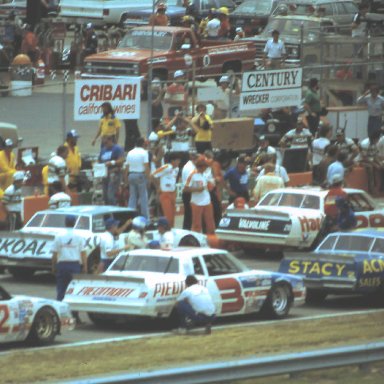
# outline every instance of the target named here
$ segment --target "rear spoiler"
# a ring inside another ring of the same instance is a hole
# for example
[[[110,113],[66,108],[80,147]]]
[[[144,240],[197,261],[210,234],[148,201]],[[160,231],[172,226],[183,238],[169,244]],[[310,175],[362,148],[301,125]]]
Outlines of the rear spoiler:
[[[141,277],[127,276],[128,277],[120,276],[112,276],[101,274],[97,275],[91,274],[76,274],[73,276],[73,280],[84,281],[84,280],[93,281],[118,281],[122,282],[139,283],[145,283],[145,278]]]
[[[227,210],[226,216],[229,217],[240,217],[244,218],[259,217],[266,218],[266,216],[273,218],[280,219],[288,219],[291,217],[288,213],[276,211],[269,210],[268,208],[258,208],[254,209],[233,209]]]

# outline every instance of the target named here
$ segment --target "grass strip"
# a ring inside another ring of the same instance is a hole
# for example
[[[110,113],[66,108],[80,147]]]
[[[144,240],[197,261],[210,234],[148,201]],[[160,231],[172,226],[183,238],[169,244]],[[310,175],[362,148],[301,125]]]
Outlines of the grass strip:
[[[384,340],[384,312],[352,316],[327,318],[317,320],[258,324],[256,327],[248,326],[237,328],[217,330],[213,329],[212,335],[190,336],[191,335],[140,339],[127,341],[70,348],[62,348],[45,350],[19,351],[0,357],[1,375],[1,383],[27,383],[84,377],[123,371],[141,372],[161,368],[251,357],[320,349],[340,345],[348,345]]]

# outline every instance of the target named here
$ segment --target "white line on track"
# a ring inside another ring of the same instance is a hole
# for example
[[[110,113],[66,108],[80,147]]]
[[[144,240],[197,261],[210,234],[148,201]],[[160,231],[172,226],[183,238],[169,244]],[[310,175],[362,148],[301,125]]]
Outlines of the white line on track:
[[[290,319],[255,322],[249,322],[229,325],[215,326],[212,330],[226,329],[250,326],[258,326],[285,322],[309,321],[329,318],[344,317],[348,316],[363,315],[384,312],[384,309],[373,309],[375,310],[355,311],[333,314],[329,314],[319,315],[297,318]],[[101,344],[105,343],[105,344],[124,341],[157,337],[163,337],[173,335],[171,332],[164,332],[160,333],[153,333],[142,335],[125,336],[96,340],[85,341],[45,347],[41,347],[29,348],[22,351],[26,352],[38,350],[43,350],[78,347]],[[20,351],[17,349],[15,350],[0,352],[0,356],[2,356]]]

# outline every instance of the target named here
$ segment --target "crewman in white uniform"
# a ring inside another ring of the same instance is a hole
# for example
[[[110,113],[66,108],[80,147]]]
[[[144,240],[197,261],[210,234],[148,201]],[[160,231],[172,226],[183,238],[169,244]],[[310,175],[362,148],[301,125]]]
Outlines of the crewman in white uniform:
[[[125,243],[126,245],[125,249],[130,250],[137,249],[146,248],[148,243],[148,239],[145,234],[145,230],[147,226],[147,219],[143,216],[136,216],[132,221],[132,228],[128,235],[125,239]]]
[[[21,216],[22,206],[22,187],[25,177],[25,173],[21,171],[16,171],[13,175],[13,183],[7,187],[2,198],[3,203],[7,214],[9,229],[11,231],[22,228],[22,220]]]
[[[172,228],[169,223],[166,217],[160,217],[157,224],[158,226],[158,232],[154,235],[154,240],[159,242],[160,246],[161,249],[165,250],[169,250],[175,247],[175,239],[172,230]]]
[[[57,181],[56,181],[51,186],[54,193],[50,198],[48,202],[48,205],[49,209],[55,209],[59,208],[68,207],[72,205],[72,200],[71,196],[64,192],[63,192],[61,183]]]
[[[66,163],[66,159],[68,155],[68,147],[62,145],[57,148],[56,155],[51,157],[48,163],[48,186],[49,196],[52,196],[54,194],[54,190],[52,188],[52,184],[58,180],[61,184],[63,192],[67,189],[66,182],[67,168]]]

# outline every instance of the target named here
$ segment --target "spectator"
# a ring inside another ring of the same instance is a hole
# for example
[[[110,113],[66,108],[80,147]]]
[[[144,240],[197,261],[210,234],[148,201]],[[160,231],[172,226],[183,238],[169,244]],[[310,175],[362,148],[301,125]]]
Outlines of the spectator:
[[[52,184],[53,195],[49,198],[48,205],[49,209],[55,209],[60,208],[67,207],[71,206],[72,202],[72,197],[63,191],[61,183],[57,181]]]
[[[101,145],[104,144],[103,140],[107,137],[113,137],[114,143],[118,143],[119,137],[119,132],[121,127],[121,123],[119,119],[115,115],[112,105],[108,102],[104,102],[101,106],[103,111],[103,114],[100,120],[98,132],[97,132],[96,136],[92,142],[92,146],[94,146],[98,138],[101,137]]]
[[[236,209],[249,209],[249,206],[246,201],[243,197],[237,197],[231,204],[227,206],[227,210]]]
[[[225,186],[229,193],[229,203],[232,203],[237,197],[241,197],[245,198],[248,203],[249,199],[249,194],[248,187],[249,177],[247,171],[247,163],[246,158],[243,154],[237,158],[237,163],[235,167],[232,167],[227,170],[224,176],[224,179],[226,182]]]
[[[368,183],[368,189],[371,194],[375,193],[377,188],[380,186],[379,174],[382,169],[382,166],[379,148],[378,144],[380,139],[380,131],[374,130],[368,138],[365,139],[360,142],[360,164],[365,167],[367,173]]]
[[[118,226],[120,222],[112,217],[108,217],[104,222],[105,227],[106,231],[100,235],[100,262],[98,268],[98,273],[104,272],[111,264],[119,253],[130,248],[126,245],[120,248],[119,243],[119,238],[120,234],[124,232],[132,223],[133,226],[133,220],[129,219],[119,228]]]
[[[15,155],[13,152],[14,144],[11,138],[7,138],[4,142],[4,149],[0,151],[0,188],[4,191],[7,187],[11,185],[13,181],[13,176],[16,171],[16,162]]]
[[[235,31],[236,31],[236,34],[234,38],[234,41],[238,41],[243,38],[245,38],[245,33],[241,27],[237,27]]]
[[[183,229],[190,230],[192,226],[192,221],[191,198],[191,192],[185,191],[185,186],[189,176],[196,170],[195,164],[198,156],[197,152],[190,151],[189,156],[189,161],[183,166],[181,175],[182,181],[182,199],[184,207]]]
[[[195,144],[197,152],[201,154],[208,150],[212,150],[212,127],[213,123],[211,119],[206,112],[206,106],[203,104],[198,104],[196,107],[196,115],[191,121],[191,125],[195,133]]]
[[[75,191],[81,192],[81,186],[79,178],[80,168],[81,170],[82,162],[81,156],[77,142],[79,136],[76,130],[72,130],[67,133],[66,140],[64,144],[68,149],[68,154],[66,158],[66,164],[68,171],[69,175],[69,179],[68,188]]]
[[[214,101],[215,110],[214,108],[214,119],[223,119],[227,117],[228,113],[232,107],[232,96],[240,94],[240,85],[238,81],[234,81],[233,90],[231,87],[231,78],[227,75],[222,75],[219,80],[219,87],[221,91],[220,97]]]
[[[151,132],[151,133],[148,138],[149,144],[149,151],[151,155],[150,164],[151,164],[150,169],[151,173],[153,173],[156,169],[161,167],[164,163],[165,152],[164,151],[164,147],[159,138],[158,134],[154,133],[156,132]]]
[[[196,35],[197,38],[198,36],[199,28],[196,22],[194,17],[189,15],[184,15],[186,16],[183,16],[181,21],[181,25],[186,28],[190,28]],[[186,40],[185,43],[187,43]]]
[[[205,286],[198,284],[198,281],[194,275],[188,275],[185,281],[186,289],[181,293],[177,299],[176,307],[179,316],[180,325],[177,334],[185,334],[194,326],[204,326],[206,335],[211,333],[211,325],[215,315],[215,306],[208,290]]]
[[[337,146],[331,144],[327,149],[325,155],[325,156],[318,165],[316,173],[317,173],[317,180],[315,180],[315,183],[320,186],[325,187],[327,186],[327,174],[328,168],[330,164],[336,161],[339,150]]]
[[[130,250],[146,248],[148,243],[148,239],[145,233],[145,231],[147,224],[147,219],[142,216],[136,216],[132,221],[132,228],[125,240],[125,249]]]
[[[355,144],[354,140],[350,138],[345,136],[345,130],[339,127],[336,131],[336,140],[334,144],[337,146],[340,152],[344,152],[347,154],[347,158],[344,164],[345,168],[351,168],[353,165],[355,160],[359,154],[359,149],[357,145]]]
[[[168,157],[169,161],[170,162],[155,170],[151,175],[155,178],[159,178],[160,180],[158,191],[159,191],[159,198],[163,214],[167,219],[172,228],[174,226],[174,222],[176,209],[176,184],[179,171],[180,158],[176,154],[172,154]]]
[[[149,25],[154,26],[168,26],[169,21],[166,12],[167,7],[166,7],[165,3],[161,2],[157,4],[157,6],[155,14],[151,15],[150,19],[149,20]]]
[[[125,179],[129,188],[129,195],[128,208],[132,210],[138,210],[138,204],[140,200],[140,209],[141,215],[148,219],[149,218],[148,199],[147,185],[149,180],[150,173],[149,164],[149,156],[148,151],[144,148],[145,142],[144,138],[139,138],[136,143],[136,147],[127,154],[126,161],[126,172]]]
[[[321,161],[324,157],[326,152],[327,147],[331,144],[330,138],[332,132],[330,126],[322,125],[319,130],[319,137],[312,142],[312,165],[313,181],[318,185],[318,168]]]
[[[98,38],[93,25],[92,23],[87,23],[86,28],[84,42],[84,48],[82,54],[82,58],[84,61],[84,58],[90,55],[97,53],[98,43]]]
[[[228,38],[230,33],[231,27],[229,19],[229,11],[227,7],[223,6],[218,9],[218,15],[220,22],[220,28],[218,32],[218,36],[225,39]]]
[[[277,164],[277,157],[276,153],[267,156],[267,162],[271,162],[274,166],[274,174],[282,178],[285,187],[286,186],[287,186],[289,182],[290,181],[289,176],[284,166]],[[256,179],[257,182],[259,178],[265,174],[265,169],[263,166],[262,168]]]
[[[212,16],[210,19],[207,23],[206,30],[206,34],[208,39],[218,39],[219,37],[219,32],[221,27],[221,23],[216,10],[212,12]]]
[[[62,145],[57,148],[56,155],[51,157],[48,163],[48,187],[49,197],[55,192],[52,188],[52,184],[55,182],[61,182],[62,190],[65,191],[67,190],[66,181],[65,179],[67,174],[67,170],[66,159],[68,155],[68,147]]]
[[[207,38],[208,34],[207,28],[208,22],[215,18],[216,12],[214,8],[212,8],[208,10],[208,14],[207,17],[202,19],[199,25],[199,35],[203,38]],[[217,32],[218,34],[218,30],[220,27],[220,20],[219,22]]]
[[[21,49],[20,53],[28,55],[32,63],[32,65],[36,64],[40,56],[40,51],[38,45],[38,39],[36,35],[33,31],[33,29],[31,25],[25,24],[24,29],[23,37],[21,45]]]
[[[261,162],[262,158],[266,155],[271,155],[276,154],[276,149],[273,147],[269,145],[269,140],[267,136],[263,135],[261,135],[258,140],[258,147],[254,156],[254,159],[252,167],[254,168],[259,167],[261,164],[262,166]],[[258,170],[254,169],[254,172]]]
[[[196,8],[194,4],[193,3],[192,5],[190,0],[183,0],[183,6],[185,9],[185,15],[188,15],[193,17],[196,19],[197,16],[198,18],[198,14]]]
[[[339,175],[337,176],[342,177],[342,181],[344,182],[345,174],[344,162],[346,158],[346,156],[345,152],[340,152],[340,150],[337,154],[336,161],[332,162],[328,167],[327,172],[327,181],[328,185],[332,185],[332,180],[334,179],[334,175]]]
[[[196,170],[191,173],[188,177],[185,185],[184,190],[191,193],[192,226],[191,230],[198,232],[202,232],[203,224],[204,223],[207,234],[214,234],[215,226],[213,212],[209,190],[209,184],[213,182],[213,180],[209,180],[204,173],[207,167],[205,156],[200,155],[195,162]]]
[[[24,172],[18,171],[13,174],[13,183],[5,189],[3,197],[2,196],[3,205],[7,214],[8,226],[9,230],[13,231],[22,227],[22,220],[21,216],[22,210],[22,187],[25,176]]]
[[[297,120],[297,124],[296,128],[289,131],[283,136],[279,143],[280,146],[284,148],[286,147],[293,148],[301,148],[306,147],[310,150],[313,137],[310,131],[305,127],[303,119],[300,115]]]
[[[317,78],[311,78],[309,83],[309,87],[306,93],[304,101],[304,107],[308,115],[307,118],[308,123],[308,127],[314,137],[315,137],[319,126],[321,107],[319,91],[319,86]]]
[[[159,121],[163,118],[164,112],[162,102],[164,97],[165,91],[165,87],[164,89],[161,82],[159,78],[154,78],[151,85],[152,97],[152,130],[155,131]]]
[[[366,16],[369,9],[368,5],[363,1],[359,6],[358,12],[354,15],[351,27],[352,31],[352,38],[360,42],[353,44],[353,57],[363,59],[364,57],[364,47],[368,44],[365,40],[367,36],[368,28],[368,22]],[[363,66],[358,66],[354,68],[357,78],[362,78],[362,74]]]
[[[264,51],[264,67],[271,69],[280,69],[285,59],[286,53],[285,45],[283,41],[279,39],[280,34],[278,30],[272,30],[272,38],[268,40],[265,46]]]
[[[253,196],[256,203],[261,200],[262,197],[267,193],[272,190],[284,187],[284,182],[282,178],[274,173],[275,165],[271,163],[266,163],[263,168],[264,168],[264,175],[260,176],[257,180],[256,185],[253,192]]]
[[[166,113],[168,117],[172,118],[177,111],[182,111],[185,113],[187,110],[188,96],[187,85],[187,81],[186,74],[181,70],[177,70],[174,74],[174,82],[167,87],[166,92],[164,97],[164,101],[168,106]]]
[[[368,108],[368,116],[369,114],[368,123],[368,136],[372,135],[376,131],[381,131],[382,123],[382,116],[384,112],[384,97],[379,95],[379,87],[375,84],[370,86],[370,89],[368,90],[361,96],[357,99],[357,103],[362,105],[366,105]]]
[[[104,177],[102,182],[103,186],[103,196],[104,204],[111,205],[117,205],[117,194],[121,181],[121,169],[124,162],[124,151],[122,147],[115,143],[115,136],[105,136],[103,140],[104,144],[100,150],[99,159],[99,163],[105,164],[106,170],[106,176]]]

